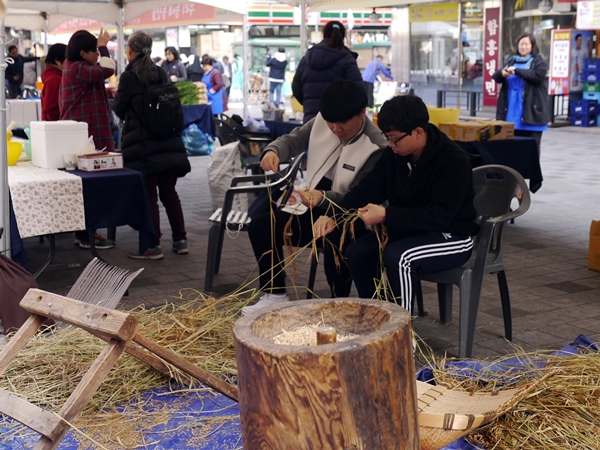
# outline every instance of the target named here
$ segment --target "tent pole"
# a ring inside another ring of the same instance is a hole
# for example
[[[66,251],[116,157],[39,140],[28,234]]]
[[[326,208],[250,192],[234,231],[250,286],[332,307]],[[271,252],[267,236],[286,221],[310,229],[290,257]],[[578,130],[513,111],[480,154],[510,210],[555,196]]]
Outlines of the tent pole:
[[[44,55],[47,55],[48,51],[48,41],[49,25],[48,16],[45,12],[41,14],[44,19],[44,31],[45,35],[44,42]]]
[[[124,71],[126,66],[124,50],[125,49],[124,42],[124,28],[125,14],[124,5],[122,2],[119,9],[118,26],[117,36],[118,50],[117,58],[118,56],[117,73],[118,78]]]
[[[8,179],[7,156],[7,143],[6,136],[0,139],[0,227],[4,227],[4,232],[0,240],[0,252],[5,251],[6,256],[10,257],[10,220],[9,197]],[[3,19],[0,23],[0,86],[4,86],[6,65],[4,53],[6,40],[4,23]],[[6,107],[5,88],[0,89],[0,125],[1,129],[6,130]]]
[[[249,32],[248,11],[248,4],[246,1],[245,6],[245,13],[243,17],[243,83],[242,85],[243,93],[242,97],[243,101],[243,115],[244,121],[248,114],[249,86],[248,65],[252,63],[249,60],[249,47],[248,36]]]
[[[301,52],[301,57],[305,54],[307,50],[306,15],[306,0],[301,0],[300,5],[300,30]]]

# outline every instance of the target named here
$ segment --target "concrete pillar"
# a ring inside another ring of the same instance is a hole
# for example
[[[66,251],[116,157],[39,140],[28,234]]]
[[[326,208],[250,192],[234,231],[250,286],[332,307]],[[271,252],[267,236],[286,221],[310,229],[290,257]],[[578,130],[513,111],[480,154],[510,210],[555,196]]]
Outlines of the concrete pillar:
[[[391,69],[395,81],[400,82],[410,82],[410,34],[409,11],[409,7],[401,7],[392,9],[392,24],[390,27],[390,38],[392,43],[391,48]]]

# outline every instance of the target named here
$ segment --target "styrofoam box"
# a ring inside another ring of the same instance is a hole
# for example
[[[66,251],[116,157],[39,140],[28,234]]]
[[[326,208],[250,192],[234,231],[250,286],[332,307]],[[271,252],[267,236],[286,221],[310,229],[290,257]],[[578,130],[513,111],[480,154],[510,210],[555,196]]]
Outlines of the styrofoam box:
[[[31,135],[32,162],[35,166],[52,169],[63,168],[64,164],[63,154],[79,154],[86,147],[88,140],[88,123],[67,120],[65,121],[34,121],[30,123]]]
[[[41,120],[41,101],[38,99],[32,99],[28,100],[7,100],[8,105],[7,112],[7,124],[15,120],[17,128],[25,128],[30,126],[30,122]]]

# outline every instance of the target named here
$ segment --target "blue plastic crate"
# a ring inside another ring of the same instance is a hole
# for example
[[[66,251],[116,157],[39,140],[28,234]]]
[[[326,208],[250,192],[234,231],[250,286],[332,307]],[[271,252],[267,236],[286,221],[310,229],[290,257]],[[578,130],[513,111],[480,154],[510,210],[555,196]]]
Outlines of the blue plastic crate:
[[[594,83],[596,82],[600,82],[600,69],[589,69],[585,68],[584,71],[584,77],[583,81],[586,82]]]
[[[586,114],[596,114],[598,107],[598,101],[595,99],[571,99],[570,102],[570,111],[571,115]]]
[[[570,121],[571,126],[588,127],[593,127],[597,126],[597,115],[593,114],[572,114],[571,117],[571,123]]]
[[[598,58],[591,58],[589,59],[585,59],[584,62],[584,69],[587,70],[599,70],[600,68],[600,62]]]
[[[596,100],[599,104],[600,102],[600,92],[583,92],[583,98],[585,99],[592,100]]]

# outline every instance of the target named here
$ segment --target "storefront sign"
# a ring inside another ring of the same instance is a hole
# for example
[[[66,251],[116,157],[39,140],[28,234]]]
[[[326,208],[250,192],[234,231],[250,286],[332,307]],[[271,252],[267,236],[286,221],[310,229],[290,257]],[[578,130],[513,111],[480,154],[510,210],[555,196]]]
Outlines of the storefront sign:
[[[483,105],[495,107],[497,104],[497,85],[491,76],[501,67],[500,54],[500,8],[487,8],[485,11],[484,50],[483,61],[484,61],[483,74],[483,84],[484,88]]]
[[[410,23],[419,22],[444,21],[458,21],[458,3],[447,3],[443,4],[438,4],[423,6],[410,6]]]
[[[569,93],[570,57],[572,30],[552,30],[551,45],[550,68],[550,72],[549,95],[565,95]]]
[[[580,30],[593,30],[600,29],[600,2],[596,1],[584,1],[582,2],[578,2],[577,5],[576,28]]]

